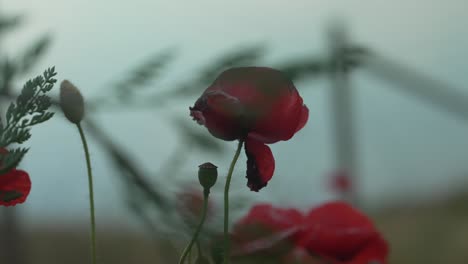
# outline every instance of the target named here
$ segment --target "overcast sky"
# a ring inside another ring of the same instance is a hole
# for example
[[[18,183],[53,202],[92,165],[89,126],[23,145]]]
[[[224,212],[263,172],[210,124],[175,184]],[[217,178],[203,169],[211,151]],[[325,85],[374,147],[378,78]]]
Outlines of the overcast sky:
[[[267,63],[305,54],[323,54],[325,50],[325,28],[335,17],[347,22],[353,39],[372,48],[385,55],[444,81],[468,93],[466,86],[468,67],[464,50],[468,47],[467,1],[404,0],[314,1],[307,0],[283,1],[147,1],[22,0],[0,2],[3,14],[21,14],[25,16],[25,24],[3,43],[4,51],[14,55],[43,33],[50,33],[53,38],[51,48],[36,69],[37,73],[50,65],[55,65],[61,79],[70,79],[81,88],[86,98],[102,95],[113,81],[146,57],[169,47],[176,47],[179,53],[168,74],[167,82],[187,79],[194,70],[216,56],[241,45],[264,43],[268,45]],[[360,176],[364,198],[369,205],[377,205],[416,196],[429,197],[467,184],[468,168],[468,123],[406,95],[393,87],[363,73],[353,78],[356,124],[358,131]],[[244,192],[247,197],[302,207],[308,207],[333,196],[324,188],[324,176],[334,168],[327,88],[330,84],[325,81],[296,83],[310,110],[309,124],[292,140],[271,146],[278,164],[274,178],[260,194],[249,193],[244,184],[245,156],[240,162],[233,188]],[[88,205],[84,160],[77,131],[58,114],[53,120],[33,130],[33,137],[29,143],[31,150],[22,166],[30,172],[33,182],[32,192],[24,208],[27,215],[42,218],[52,217],[81,218]],[[176,145],[174,133],[164,120],[150,112],[120,112],[104,113],[96,117],[120,144],[128,149],[146,171],[155,171],[164,158]],[[120,182],[97,145],[90,141],[96,178],[97,204],[109,216],[119,216],[124,212],[119,192]],[[186,111],[190,103],[184,102],[169,108],[179,113]],[[221,167],[227,168],[227,158],[211,157]],[[194,166],[204,161],[206,157],[195,157],[189,162]],[[225,142],[234,152],[235,143]]]

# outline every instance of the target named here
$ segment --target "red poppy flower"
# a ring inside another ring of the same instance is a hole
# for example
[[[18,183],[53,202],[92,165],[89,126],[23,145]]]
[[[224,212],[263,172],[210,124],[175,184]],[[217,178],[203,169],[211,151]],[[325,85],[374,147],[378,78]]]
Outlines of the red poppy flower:
[[[7,172],[0,175],[0,205],[7,206],[11,206],[22,203],[24,202],[29,194],[31,187],[31,182],[29,176],[26,172],[21,170],[12,169]],[[4,155],[8,153],[8,150],[4,148],[0,148],[0,154]],[[0,167],[3,167],[3,163],[0,159]]]
[[[233,252],[234,255],[238,254],[243,255],[263,250],[267,250],[280,243],[284,242],[290,238],[296,236],[299,232],[301,227],[297,223],[303,223],[304,219],[304,215],[299,211],[295,209],[289,209],[275,208],[268,204],[260,204],[253,207],[247,215],[236,223],[233,233],[233,239],[238,246]],[[282,247],[289,247],[290,245],[283,243]]]
[[[0,205],[7,206],[11,206],[22,203],[24,202],[29,194],[31,187],[31,182],[28,174],[25,171],[13,169],[4,174],[0,175]]]
[[[306,217],[305,230],[304,234],[298,244],[334,264],[365,264],[374,263],[385,264],[388,253],[388,247],[386,242],[381,236],[374,226],[372,222],[368,217],[346,203],[342,202],[330,202],[310,211]]]
[[[208,87],[190,110],[190,114],[199,124],[204,125],[213,136],[225,140],[245,140],[245,148],[247,156],[247,173],[248,185],[252,191],[257,191],[264,187],[274,174],[274,159],[270,149],[266,144],[288,140],[305,125],[308,119],[308,110],[291,80],[278,70],[262,67],[242,67],[240,68],[232,68],[225,71]]]
[[[369,218],[347,204],[343,202],[329,202],[317,208],[313,209],[306,215],[294,209],[275,208],[270,205],[260,205],[253,207],[247,215],[236,224],[233,233],[233,242],[236,255],[248,255],[260,252],[278,252],[278,245],[281,245],[283,256],[278,257],[281,263],[311,263],[334,264],[369,264],[374,263],[385,264],[388,253],[388,245],[375,228]],[[250,233],[243,231],[250,227],[254,230],[259,230],[258,225],[270,231],[262,237],[244,237]],[[274,251],[268,250],[275,247]]]
[[[175,204],[177,211],[181,217],[186,222],[191,225],[197,224],[202,213],[204,200],[203,193],[199,188],[195,188],[195,186],[189,185],[184,188],[176,194],[177,199]],[[208,219],[215,214],[215,207],[212,201],[208,199],[207,217]]]
[[[330,186],[332,190],[340,194],[345,194],[349,192],[351,190],[352,186],[352,182],[350,176],[348,172],[343,170],[333,172],[330,176]]]

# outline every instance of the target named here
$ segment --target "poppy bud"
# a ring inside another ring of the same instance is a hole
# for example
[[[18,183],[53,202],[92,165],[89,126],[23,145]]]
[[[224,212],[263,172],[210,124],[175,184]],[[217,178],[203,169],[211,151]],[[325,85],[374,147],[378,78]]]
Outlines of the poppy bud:
[[[84,100],[79,90],[72,83],[65,79],[61,84],[60,93],[60,104],[63,112],[66,118],[71,122],[77,124],[83,119],[84,113]]]
[[[200,165],[199,166],[198,176],[200,184],[203,186],[204,190],[209,190],[216,182],[218,174],[217,170],[217,166],[209,162]]]

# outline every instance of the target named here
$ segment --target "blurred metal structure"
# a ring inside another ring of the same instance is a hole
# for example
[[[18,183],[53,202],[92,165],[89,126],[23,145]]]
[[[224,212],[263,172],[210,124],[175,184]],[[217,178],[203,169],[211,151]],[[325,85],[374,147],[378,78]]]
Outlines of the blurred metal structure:
[[[348,43],[345,27],[341,23],[331,24],[328,34],[329,58],[329,69],[328,74],[330,78],[330,102],[335,142],[334,142],[336,162],[335,167],[340,171],[346,172],[346,176],[350,178],[351,185],[340,194],[342,199],[346,200],[356,205],[359,204],[357,177],[358,173],[355,135],[353,117],[352,97],[350,80],[350,71],[345,52],[349,44]]]
[[[328,34],[329,39],[328,46],[330,50],[328,59],[325,65],[329,65],[326,71],[330,77],[331,87],[330,91],[331,107],[335,140],[336,169],[345,171],[350,180],[350,189],[341,198],[359,206],[361,198],[359,189],[357,146],[353,116],[352,94],[350,80],[350,72],[355,69],[362,69],[374,77],[393,84],[396,88],[426,102],[431,103],[437,107],[468,121],[468,95],[460,90],[444,82],[420,72],[402,64],[388,59],[353,43],[348,38],[347,32],[343,23],[333,23],[329,29]]]
[[[416,98],[432,104],[459,117],[468,121],[468,94],[464,93],[459,89],[437,79],[417,71],[405,65],[376,54],[371,53],[361,57],[362,68],[376,77],[384,81],[394,84],[395,88],[399,88],[403,91]]]

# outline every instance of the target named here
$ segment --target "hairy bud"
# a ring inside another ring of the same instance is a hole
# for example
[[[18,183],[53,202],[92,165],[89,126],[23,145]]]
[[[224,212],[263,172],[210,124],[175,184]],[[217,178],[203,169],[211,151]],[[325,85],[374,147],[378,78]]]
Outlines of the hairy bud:
[[[76,124],[80,123],[84,116],[84,100],[79,90],[72,83],[67,80],[63,80],[61,84],[60,91],[60,105],[65,116],[69,121]]]

